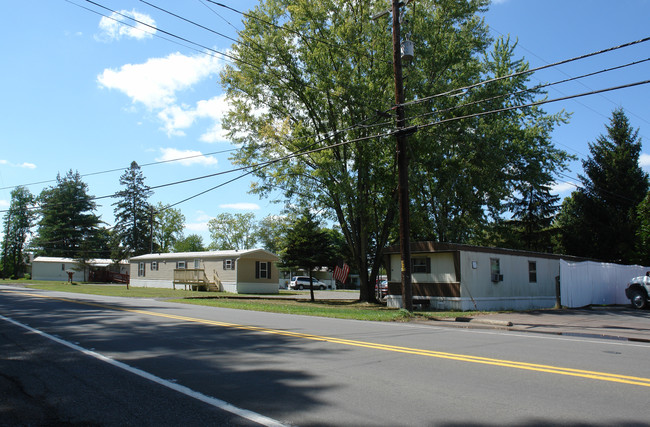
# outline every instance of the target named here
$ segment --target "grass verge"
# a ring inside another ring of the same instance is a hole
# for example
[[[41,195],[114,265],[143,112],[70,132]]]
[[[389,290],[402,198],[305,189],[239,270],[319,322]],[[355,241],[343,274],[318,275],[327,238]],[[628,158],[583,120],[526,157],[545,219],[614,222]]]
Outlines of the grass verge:
[[[421,311],[411,313],[402,309],[389,308],[382,304],[374,304],[348,300],[318,300],[314,301],[298,299],[290,299],[298,292],[280,291],[280,295],[286,298],[281,299],[261,296],[253,297],[222,292],[205,292],[178,290],[158,288],[148,288],[132,287],[128,290],[125,285],[76,283],[24,280],[0,280],[0,284],[19,285],[28,289],[38,289],[62,292],[123,297],[164,299],[174,302],[224,308],[337,318],[376,321],[392,321],[431,320],[475,315],[479,312]]]

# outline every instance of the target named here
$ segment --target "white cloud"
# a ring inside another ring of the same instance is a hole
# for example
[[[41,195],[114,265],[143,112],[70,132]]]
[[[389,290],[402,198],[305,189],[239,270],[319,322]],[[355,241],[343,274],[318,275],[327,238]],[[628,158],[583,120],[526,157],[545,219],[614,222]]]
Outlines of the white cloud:
[[[134,11],[122,10],[118,12],[113,12],[109,17],[103,16],[99,23],[100,34],[94,37],[99,41],[108,41],[119,40],[124,37],[130,38],[134,38],[139,40],[153,37],[156,32],[155,24],[155,20],[148,15]]]
[[[0,208],[8,208],[10,206],[10,202],[9,201],[0,199]]]
[[[156,158],[156,161],[163,161],[178,160],[179,163],[184,166],[191,166],[196,164],[200,164],[205,166],[216,165],[218,161],[217,159],[211,156],[204,156],[200,151],[188,150],[180,150],[172,148],[161,148],[162,157]]]
[[[105,69],[97,78],[100,86],[121,91],[131,98],[133,103],[141,103],[150,109],[164,109],[169,108],[175,104],[177,99],[177,92],[187,89],[204,79],[219,72],[222,63],[216,58],[208,55],[187,56],[180,53],[173,53],[164,58],[152,58],[141,64],[125,64],[119,70],[111,69]]]
[[[0,159],[0,165],[6,165],[12,167],[22,168],[29,169],[34,169],[38,166],[32,163],[24,162],[20,164],[15,164],[10,162],[6,160]]]
[[[259,210],[260,206],[254,203],[234,203],[230,204],[223,204],[218,206],[223,209],[244,210],[248,211],[249,210]]]
[[[566,182],[559,182],[552,186],[551,191],[552,194],[557,194],[559,195],[565,193],[570,192],[576,189],[576,185]]]
[[[650,154],[641,154],[639,160],[639,166],[643,168],[644,167],[650,167]]]
[[[213,124],[200,138],[201,141],[210,143],[226,141],[225,133],[221,127],[221,119],[229,107],[228,103],[224,95],[219,95],[207,100],[202,100],[196,103],[196,107],[172,105],[164,109],[158,113],[158,117],[163,121],[163,128],[168,136],[185,136],[184,130],[194,125],[197,120],[202,119],[209,119]]]
[[[208,226],[208,222],[215,217],[209,215],[202,211],[197,211],[197,216],[194,221],[195,222],[185,224],[185,229],[193,233],[204,233],[209,231]]]

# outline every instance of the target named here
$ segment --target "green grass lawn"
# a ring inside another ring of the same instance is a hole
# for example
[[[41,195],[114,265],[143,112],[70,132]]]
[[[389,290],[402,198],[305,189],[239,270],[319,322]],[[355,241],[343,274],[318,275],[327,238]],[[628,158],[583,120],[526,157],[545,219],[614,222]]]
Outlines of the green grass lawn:
[[[74,283],[25,280],[0,280],[0,284],[15,284],[27,288],[64,292],[122,297],[149,298],[165,299],[171,301],[189,304],[247,310],[350,319],[378,321],[408,321],[414,319],[432,319],[462,316],[470,316],[477,312],[445,312],[439,311],[410,313],[405,310],[388,308],[383,304],[374,304],[348,300],[317,300],[313,302],[309,300],[290,298],[300,292],[286,291],[280,291],[281,299],[268,297],[260,295],[252,299],[250,295],[245,295],[220,292],[204,292],[154,288],[132,287],[128,290],[125,285]]]

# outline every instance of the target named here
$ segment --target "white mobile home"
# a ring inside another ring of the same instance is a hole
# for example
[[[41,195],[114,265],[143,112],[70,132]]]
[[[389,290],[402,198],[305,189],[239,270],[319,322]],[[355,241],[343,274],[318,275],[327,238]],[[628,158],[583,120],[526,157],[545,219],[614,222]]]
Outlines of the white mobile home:
[[[279,293],[278,279],[279,277],[276,262],[280,259],[274,254],[262,249],[246,250],[216,251],[151,254],[137,256],[130,259],[131,286],[171,288],[182,287],[193,287],[213,289],[236,293]]]
[[[103,273],[113,273],[119,275],[128,275],[128,264],[126,261],[116,264],[111,259],[96,259],[88,260],[86,268],[81,268],[79,262],[71,258],[38,256],[32,260],[32,280],[57,281],[68,281],[69,277],[68,273],[72,273],[72,280],[76,282],[93,281],[93,277],[108,277],[108,275]],[[101,281],[110,281],[108,280],[98,280]]]
[[[559,301],[560,256],[552,254],[454,244],[431,242],[419,242],[411,244],[411,265],[414,302],[421,303],[435,309],[454,310],[517,310],[547,308],[553,308]],[[389,287],[387,299],[389,306],[402,307],[401,284],[401,259],[399,246],[392,246],[385,250]],[[577,259],[563,256],[564,259]]]

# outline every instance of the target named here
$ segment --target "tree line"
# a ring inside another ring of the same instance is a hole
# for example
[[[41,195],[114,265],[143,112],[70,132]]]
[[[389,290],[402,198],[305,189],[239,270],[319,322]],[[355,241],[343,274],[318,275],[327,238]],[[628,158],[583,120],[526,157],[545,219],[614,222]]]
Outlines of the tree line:
[[[92,259],[102,258],[117,261],[148,253],[191,252],[210,250],[241,250],[262,247],[274,253],[285,254],[287,247],[300,247],[305,243],[290,236],[295,226],[301,227],[306,217],[311,228],[302,232],[317,233],[309,246],[318,248],[323,265],[332,265],[341,259],[344,248],[342,235],[334,229],[325,228],[308,212],[278,216],[267,216],[258,222],[253,213],[221,213],[207,223],[211,241],[207,246],[198,234],[183,235],[185,218],[180,210],[167,207],[160,202],[154,205],[148,201],[154,192],[145,184],[145,179],[137,163],[133,162],[120,177],[121,190],[113,195],[117,200],[114,204],[115,225],[109,228],[96,213],[97,205],[78,172],[68,171],[65,176],[57,175],[56,184],[43,190],[36,197],[24,186],[16,187],[11,193],[10,206],[4,216],[0,270],[2,277],[19,278],[26,272],[27,255],[72,258],[83,264]],[[296,268],[297,264],[285,256],[287,268]]]

